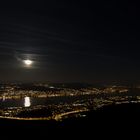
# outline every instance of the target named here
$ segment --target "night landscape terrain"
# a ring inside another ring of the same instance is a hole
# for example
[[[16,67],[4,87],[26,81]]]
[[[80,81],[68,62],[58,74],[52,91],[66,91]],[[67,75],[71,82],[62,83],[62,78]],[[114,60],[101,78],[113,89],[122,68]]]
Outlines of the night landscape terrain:
[[[61,138],[64,133],[67,135],[79,137],[85,136],[90,137],[93,135],[96,136],[100,133],[117,133],[117,136],[120,136],[121,134],[125,134],[124,131],[133,133],[131,131],[137,128],[135,126],[139,124],[140,110],[140,98],[139,93],[140,89],[139,86],[119,86],[111,85],[93,87],[93,85],[89,84],[52,84],[22,84],[18,84],[14,83],[12,84],[1,84],[0,109],[1,116],[0,122],[1,126],[0,128],[3,135],[8,138],[12,136],[14,133],[19,134],[24,136],[22,137],[44,137],[46,136],[54,138],[56,135]],[[5,135],[8,133],[10,135]]]

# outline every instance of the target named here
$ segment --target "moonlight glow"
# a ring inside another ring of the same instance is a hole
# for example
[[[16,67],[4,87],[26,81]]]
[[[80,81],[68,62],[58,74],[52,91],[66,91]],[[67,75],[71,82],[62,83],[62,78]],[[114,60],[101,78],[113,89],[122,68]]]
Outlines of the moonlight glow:
[[[24,64],[28,66],[32,65],[33,61],[29,60],[24,60]]]
[[[31,106],[30,97],[25,97],[24,100],[24,106],[26,107],[30,107]]]

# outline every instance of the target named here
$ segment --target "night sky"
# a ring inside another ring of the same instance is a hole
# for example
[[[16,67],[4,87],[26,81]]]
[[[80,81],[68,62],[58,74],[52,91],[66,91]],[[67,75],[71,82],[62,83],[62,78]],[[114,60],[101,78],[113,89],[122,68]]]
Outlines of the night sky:
[[[87,1],[75,2],[67,2],[53,1],[50,3],[44,1],[12,2],[3,2],[0,6],[0,81],[5,81],[42,82],[80,82],[97,83],[118,82],[122,83],[128,82],[135,83],[139,82],[140,72],[140,51],[139,47],[140,43],[139,38],[139,25],[140,27],[139,17],[138,4],[133,1],[133,3],[128,1],[120,2],[114,0],[112,1],[100,1],[92,3]],[[22,61],[28,59],[33,60],[33,65],[30,67],[26,67]]]

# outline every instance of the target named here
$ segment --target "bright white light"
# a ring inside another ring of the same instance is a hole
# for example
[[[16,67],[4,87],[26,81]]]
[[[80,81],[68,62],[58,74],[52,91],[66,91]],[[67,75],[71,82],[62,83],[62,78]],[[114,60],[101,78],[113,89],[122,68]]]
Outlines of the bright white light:
[[[24,100],[24,106],[26,107],[30,107],[31,105],[30,97],[25,97]]]
[[[28,60],[24,60],[24,63],[28,66],[30,66],[33,62],[34,61]]]

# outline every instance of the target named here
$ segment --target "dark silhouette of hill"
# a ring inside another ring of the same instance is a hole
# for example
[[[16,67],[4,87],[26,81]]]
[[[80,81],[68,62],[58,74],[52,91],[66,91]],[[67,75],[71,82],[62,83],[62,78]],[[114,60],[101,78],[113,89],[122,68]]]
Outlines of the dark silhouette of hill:
[[[19,134],[24,137],[28,136],[33,137],[49,137],[49,136],[53,137],[57,136],[58,137],[64,137],[65,134],[68,137],[76,136],[79,137],[85,136],[90,137],[92,134],[92,136],[96,136],[100,137],[104,132],[107,135],[113,134],[118,136],[122,134],[124,135],[127,134],[134,134],[133,131],[136,133],[138,132],[137,126],[139,126],[140,124],[140,104],[135,104],[130,103],[132,104],[126,104],[114,105],[106,106],[95,111],[87,112],[87,117],[83,118],[69,118],[59,122],[53,121],[25,121],[13,120],[1,119],[0,122],[0,133],[6,137],[10,137],[10,136]]]

